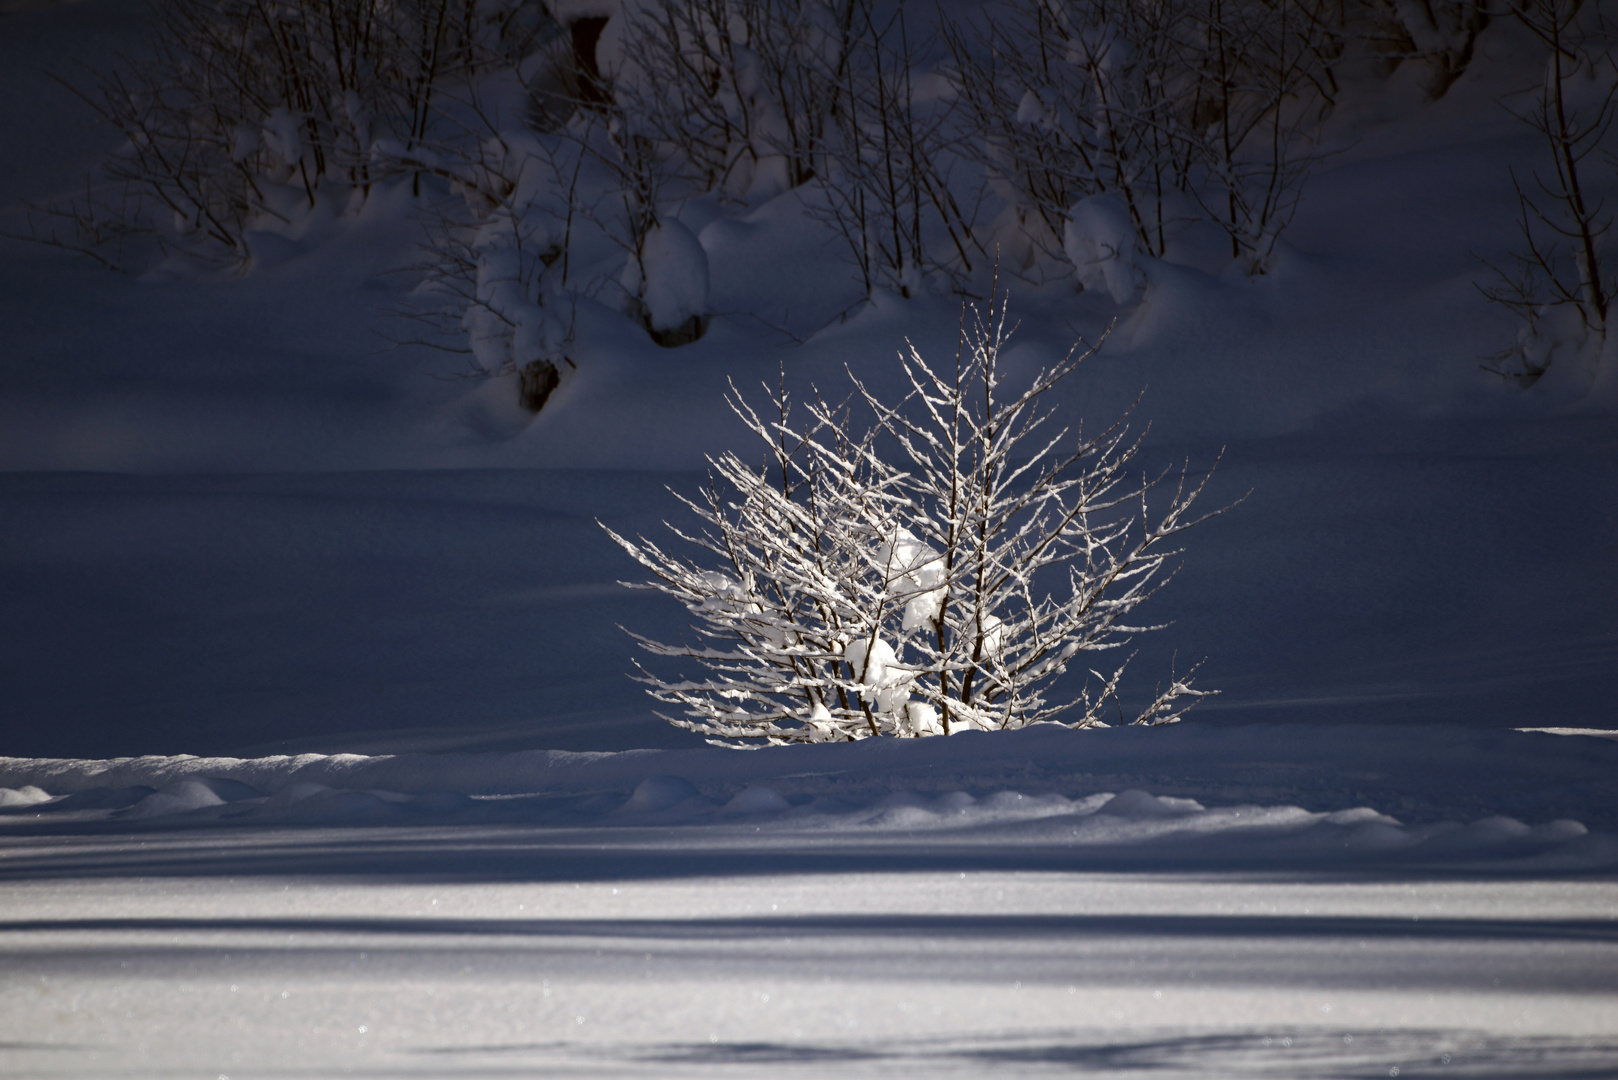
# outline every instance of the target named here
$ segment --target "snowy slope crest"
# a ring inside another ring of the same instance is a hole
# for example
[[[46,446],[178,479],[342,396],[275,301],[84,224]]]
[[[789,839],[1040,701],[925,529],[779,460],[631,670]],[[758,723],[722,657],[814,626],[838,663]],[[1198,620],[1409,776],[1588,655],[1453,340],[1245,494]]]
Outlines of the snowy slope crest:
[[[1075,858],[1211,863],[1482,866],[1584,871],[1618,865],[1618,838],[1560,813],[1568,804],[1534,806],[1522,798],[1534,781],[1511,771],[1528,739],[1551,767],[1567,768],[1565,750],[1595,773],[1610,769],[1618,742],[1516,733],[1511,738],[1441,729],[1400,738],[1447,743],[1477,787],[1522,816],[1479,812],[1435,775],[1417,800],[1404,793],[1413,778],[1387,774],[1388,784],[1355,806],[1353,784],[1388,766],[1373,753],[1338,761],[1335,785],[1326,770],[1298,755],[1255,769],[1253,733],[1199,731],[1187,724],[1181,739],[1153,732],[1155,776],[1142,774],[1137,732],[1085,733],[1037,730],[893,746],[875,742],[741,753],[719,750],[366,756],[313,754],[259,758],[147,757],[106,761],[0,759],[0,828],[14,831],[305,825],[504,825],[576,829],[648,829],[679,842],[940,844],[1071,849]],[[1318,760],[1344,759],[1344,747],[1372,745],[1364,728],[1342,729],[1312,742]],[[1277,787],[1254,777],[1264,771],[1292,773],[1294,793],[1319,809],[1274,799]],[[1193,759],[1228,777],[1213,787],[1196,775]],[[1606,798],[1599,783],[1575,784],[1591,801]],[[1258,738],[1287,756],[1273,729],[1258,729]],[[1202,798],[1150,792],[1147,783],[1162,790],[1200,791]],[[1402,818],[1385,812],[1390,805],[1414,808]],[[1435,760],[1414,746],[1408,761]]]

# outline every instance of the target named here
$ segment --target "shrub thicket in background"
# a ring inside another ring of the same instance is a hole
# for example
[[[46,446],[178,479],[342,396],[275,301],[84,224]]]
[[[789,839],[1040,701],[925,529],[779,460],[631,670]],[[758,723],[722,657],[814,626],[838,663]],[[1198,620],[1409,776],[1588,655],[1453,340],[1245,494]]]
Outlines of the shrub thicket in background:
[[[1186,258],[1185,236],[1220,237],[1227,261],[1262,274],[1297,207],[1345,66],[1423,64],[1429,93],[1437,97],[1465,70],[1490,10],[1477,0],[993,0],[961,20],[887,0],[496,0],[172,0],[155,6],[152,54],[77,90],[128,139],[84,197],[41,210],[34,236],[119,262],[118,244],[136,237],[213,261],[250,263],[256,233],[295,230],[319,206],[350,209],[382,184],[409,183],[430,223],[414,312],[425,339],[466,352],[478,372],[525,372],[525,395],[535,408],[567,369],[573,310],[582,295],[617,305],[666,346],[700,337],[709,318],[707,254],[678,216],[694,196],[739,211],[789,190],[842,247],[859,291],[982,293],[991,266],[1039,279],[1070,275],[1127,303],[1144,284],[1151,259]],[[1596,163],[1612,114],[1612,66],[1596,5],[1569,0],[1511,0],[1512,14],[1544,41],[1551,63],[1544,91],[1521,111],[1545,136],[1555,166],[1537,186],[1521,184],[1526,249],[1492,295],[1521,313],[1530,329],[1516,367],[1534,373],[1537,326],[1574,309],[1587,337],[1603,335],[1611,278],[1600,269],[1606,222],[1578,179]],[[1594,78],[1606,95],[1575,92]]]
[[[1526,177],[1511,173],[1519,209],[1519,245],[1504,265],[1489,264],[1495,279],[1482,289],[1489,298],[1514,312],[1520,327],[1516,343],[1489,359],[1489,368],[1524,385],[1532,385],[1556,362],[1593,369],[1607,339],[1612,305],[1618,294],[1611,215],[1593,189],[1597,176],[1618,166],[1618,149],[1609,138],[1618,110],[1618,36],[1598,5],[1561,0],[1511,0],[1511,15],[1546,48],[1544,81],[1505,103],[1541,140],[1544,162]]]
[[[117,198],[93,191],[87,201],[60,207],[70,223],[90,229],[148,236],[196,255],[240,259],[251,257],[249,231],[296,219],[323,195],[364,196],[374,184],[429,161],[446,121],[442,91],[494,66],[509,64],[526,54],[549,20],[541,6],[517,0],[169,0],[151,7],[154,32],[150,55],[75,91],[127,139],[126,148],[105,167]]]
[[[1231,255],[1256,272],[1266,266],[1276,239],[1290,220],[1315,149],[1315,136],[1333,101],[1329,66],[1342,52],[1342,31],[1310,4],[1219,0],[1203,3],[1140,4],[1131,0],[1007,0],[982,27],[955,26],[949,41],[958,72],[965,120],[976,137],[966,143],[1005,192],[1028,236],[1044,253],[1080,264],[1095,255],[1083,246],[1087,221],[1073,210],[1081,200],[1110,194],[1125,224],[1127,243],[1152,256],[1164,257],[1175,234],[1197,219],[1213,223],[1228,235]]]

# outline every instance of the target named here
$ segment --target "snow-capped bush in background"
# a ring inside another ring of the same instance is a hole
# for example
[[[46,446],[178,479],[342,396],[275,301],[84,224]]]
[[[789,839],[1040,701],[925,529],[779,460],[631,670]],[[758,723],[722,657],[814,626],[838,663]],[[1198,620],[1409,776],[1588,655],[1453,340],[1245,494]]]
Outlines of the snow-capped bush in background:
[[[445,86],[524,55],[552,24],[537,0],[411,0],[388,4],[348,4],[335,0],[299,0],[270,4],[246,0],[176,0],[150,6],[154,35],[150,55],[73,90],[128,140],[104,170],[107,185],[77,203],[47,208],[36,218],[36,231],[70,246],[92,249],[109,234],[148,236],[193,255],[237,264],[252,256],[250,231],[288,227],[330,192],[341,201],[366,194],[380,180],[432,166],[434,142],[445,118],[440,97]]]
[[[44,220],[44,236],[108,258],[102,240],[144,230],[189,251],[244,263],[256,230],[290,230],[321,201],[352,208],[378,182],[407,176],[431,223],[416,315],[432,328],[424,339],[470,354],[475,372],[504,373],[542,363],[560,372],[579,296],[616,305],[665,345],[692,341],[706,325],[705,255],[677,223],[686,200],[705,197],[722,212],[802,187],[804,206],[843,246],[863,293],[977,290],[1005,239],[983,231],[990,181],[1016,221],[1012,247],[1032,245],[1125,301],[1139,289],[1137,253],[1162,258],[1176,229],[1201,218],[1229,232],[1233,257],[1260,271],[1295,205],[1335,40],[1325,15],[1307,3],[1252,0],[1142,5],[1115,0],[996,0],[980,23],[919,16],[885,0],[427,0],[357,8],[332,1],[177,0],[156,9],[154,58],[106,76],[86,97],[129,138],[129,149],[106,168],[113,188]],[[1132,247],[1071,216],[1098,194],[1121,206],[1135,235]],[[69,242],[56,227],[65,222],[85,235]]]
[[[1324,11],[1294,0],[1226,0],[1141,4],[1124,0],[1008,0],[984,26],[959,25],[948,30],[964,112],[975,137],[965,144],[978,154],[1035,245],[1061,259],[1070,207],[1095,194],[1112,194],[1124,204],[1142,252],[1162,257],[1176,233],[1195,220],[1211,221],[1228,235],[1232,257],[1256,273],[1267,268],[1277,238],[1292,218],[1312,158],[1316,133],[1332,101],[1328,66],[1341,47],[1340,32]]]
[[[1434,96],[1465,69],[1488,13],[1478,0],[1197,0],[992,0],[974,17],[916,13],[886,0],[426,0],[356,7],[331,0],[177,0],[154,8],[153,53],[79,92],[129,140],[85,198],[40,210],[33,235],[119,264],[118,243],[134,235],[227,264],[248,265],[262,233],[295,232],[314,214],[356,209],[379,182],[407,183],[430,227],[410,313],[428,332],[406,336],[466,353],[474,374],[522,376],[523,400],[536,409],[566,373],[580,299],[614,306],[669,347],[698,339],[709,323],[708,254],[681,221],[747,211],[788,190],[844,251],[862,294],[979,293],[1000,257],[1019,276],[1067,275],[1125,305],[1142,294],[1153,259],[1174,260],[1184,231],[1226,236],[1229,261],[1253,274],[1265,271],[1296,208],[1337,90],[1333,69],[1346,54],[1429,63]],[[1603,346],[1613,286],[1610,219],[1589,192],[1592,167],[1607,158],[1618,76],[1601,5],[1564,0],[1511,0],[1510,13],[1547,45],[1547,80],[1518,112],[1543,135],[1555,168],[1518,185],[1523,241],[1488,294],[1521,316],[1520,339],[1491,363],[1526,384],[1564,355],[1590,368]],[[1183,249],[1208,270],[1206,244],[1194,235]]]
[[[670,179],[659,147],[641,131],[636,117],[607,97],[598,76],[579,70],[559,74],[557,64],[593,67],[549,47],[518,65],[447,93],[463,120],[463,135],[439,142],[432,177],[449,190],[429,197],[431,228],[422,265],[423,284],[404,313],[430,328],[430,342],[454,349],[470,333],[475,373],[500,374],[540,367],[541,381],[552,387],[573,364],[563,347],[571,339],[578,300],[587,296],[625,311],[663,345],[680,345],[700,337],[708,322],[706,254],[663,195]],[[526,338],[497,297],[514,290],[544,312],[544,335],[529,335],[535,348],[497,364],[501,345]],[[543,400],[523,390],[524,400],[535,412]],[[493,349],[480,351],[480,335]]]
[[[903,6],[879,9],[871,0],[677,0],[626,7],[605,66],[615,101],[637,130],[654,144],[663,169],[684,188],[733,200],[767,197],[793,187],[812,186],[811,209],[842,241],[866,294],[880,287],[909,297],[931,282],[955,288],[990,261],[972,235],[977,196],[961,178],[947,99],[918,86],[927,79],[918,56],[931,28],[907,25]]]
[[[1541,136],[1551,168],[1534,171],[1530,182],[1512,173],[1519,211],[1520,246],[1502,267],[1484,260],[1496,277],[1482,292],[1517,315],[1520,329],[1515,344],[1490,358],[1487,366],[1522,385],[1532,385],[1555,365],[1571,382],[1588,385],[1609,334],[1612,304],[1618,297],[1618,275],[1614,271],[1612,218],[1593,191],[1593,159],[1618,164],[1611,132],[1618,110],[1618,61],[1613,57],[1618,38],[1596,4],[1586,6],[1567,0],[1514,0],[1512,14],[1547,50],[1544,81],[1525,96],[1507,102],[1517,116]]]
[[[518,375],[522,403],[536,413],[573,363],[566,350],[573,333],[573,297],[569,287],[570,193],[559,186],[555,159],[536,137],[517,131],[444,145],[432,175],[437,182],[450,181],[448,192],[436,192],[421,205],[428,225],[423,259],[414,269],[421,279],[408,303],[397,312],[420,330],[416,340],[468,354],[473,375]],[[492,129],[500,116],[513,114],[512,104],[473,94],[467,101]]]
[[[720,741],[808,742],[1017,728],[1057,719],[1071,727],[1097,726],[1116,703],[1123,662],[1061,701],[1047,697],[1053,680],[1088,653],[1115,649],[1148,627],[1133,622],[1134,610],[1155,592],[1171,538],[1209,517],[1189,514],[1207,479],[1189,485],[1185,471],[1161,516],[1149,518],[1146,498],[1157,482],[1131,472],[1138,448],[1118,422],[1095,435],[1051,429],[1040,399],[1090,354],[1076,351],[1037,373],[1021,392],[1008,392],[998,365],[1007,330],[1003,307],[965,317],[955,364],[937,370],[912,347],[899,358],[911,390],[899,403],[884,402],[851,374],[856,394],[872,421],[856,434],[850,413],[813,400],[798,417],[784,391],[772,394],[763,416],[736,395],[731,406],[767,448],[768,464],[755,468],[733,452],[711,459],[718,483],[686,502],[702,531],[674,533],[700,553],[692,559],[607,531],[653,578],[642,585],[680,600],[697,620],[698,642],[669,645],[633,635],[652,655],[697,663],[707,675],[667,678],[642,670],[640,677],[656,700],[680,710],[669,722]],[[1132,719],[1140,725],[1171,722],[1204,695],[1179,675]]]
[[[475,292],[466,303],[462,320],[476,365],[485,374],[521,373],[534,387],[524,391],[525,402],[536,413],[558,381],[562,364],[571,364],[563,350],[571,329],[561,316],[564,302],[558,290],[557,247],[543,242],[548,237],[525,235],[524,224],[495,218],[481,228],[470,253],[475,260]]]
[[[669,169],[699,189],[741,197],[760,190],[777,192],[806,183],[822,171],[839,82],[837,77],[850,63],[866,0],[682,0],[670,3],[637,3],[628,8],[608,39],[605,65],[615,100],[638,117],[644,131],[666,148]]]

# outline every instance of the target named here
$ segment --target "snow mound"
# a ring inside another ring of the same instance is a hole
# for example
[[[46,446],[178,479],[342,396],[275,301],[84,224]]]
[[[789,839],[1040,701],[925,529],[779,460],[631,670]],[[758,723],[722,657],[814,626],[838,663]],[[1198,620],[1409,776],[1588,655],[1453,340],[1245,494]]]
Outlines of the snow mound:
[[[771,788],[763,786],[750,786],[733,797],[725,806],[726,812],[734,814],[759,814],[776,813],[789,809],[791,805],[785,798]]]
[[[669,218],[647,233],[640,259],[630,259],[621,282],[626,292],[644,303],[650,330],[671,331],[708,313],[709,271],[706,252],[694,234],[678,220]]]
[[[203,780],[181,780],[154,792],[122,812],[130,819],[158,817],[224,805],[226,801],[213,791],[212,787]]]
[[[1147,819],[1180,817],[1204,811],[1204,807],[1194,800],[1155,797],[1145,791],[1131,790],[1115,796],[1099,808],[1097,812],[1120,818]]]
[[[640,782],[635,788],[627,802],[620,808],[623,813],[644,814],[665,810],[699,796],[698,790],[686,779],[676,776],[652,776]]]
[[[1064,228],[1063,243],[1064,250],[1085,289],[1105,290],[1117,304],[1127,303],[1146,283],[1134,227],[1122,199],[1114,194],[1099,194],[1081,200],[1072,207]]]
[[[33,785],[26,785],[19,789],[0,788],[0,809],[33,806],[51,799],[50,794]]]

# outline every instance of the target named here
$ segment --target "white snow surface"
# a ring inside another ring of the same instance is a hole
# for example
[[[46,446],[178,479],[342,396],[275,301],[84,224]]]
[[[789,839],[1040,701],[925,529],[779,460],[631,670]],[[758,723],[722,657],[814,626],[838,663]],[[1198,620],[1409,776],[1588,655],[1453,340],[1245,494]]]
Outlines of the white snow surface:
[[[636,573],[597,525],[662,541],[710,454],[742,445],[721,395],[766,381],[840,396],[848,367],[890,399],[905,339],[935,358],[952,355],[960,311],[953,298],[877,296],[867,304],[798,191],[737,208],[685,204],[664,315],[712,315],[700,341],[663,349],[606,294],[570,313],[569,372],[537,418],[519,408],[510,378],[466,379],[459,359],[380,340],[417,236],[407,187],[256,237],[253,269],[232,275],[171,262],[131,279],[53,250],[0,238],[0,692],[0,868],[0,1073],[8,1077],[1045,1075],[1249,1077],[1618,1076],[1618,353],[1523,393],[1478,370],[1516,331],[1477,291],[1478,255],[1499,260],[1514,242],[1510,167],[1526,176],[1538,148],[1495,99],[1530,69],[1522,36],[1496,19],[1466,73],[1437,104],[1420,101],[1418,71],[1347,88],[1322,161],[1266,275],[1251,279],[1190,258],[1101,257],[1091,281],[1014,282],[1012,381],[1114,324],[1105,344],[1053,398],[1061,424],[1110,422],[1148,389],[1131,421],[1149,468],[1220,463],[1207,498],[1242,505],[1186,536],[1184,563],[1145,618],[1173,625],[1134,640],[1124,706],[1206,655],[1198,684],[1221,694],[1169,728],[1053,729],[735,752],[707,747],[650,714],[620,625],[668,641],[686,629],[678,606],[618,584]],[[0,233],[18,226],[21,200],[70,193],[113,140],[43,74],[106,66],[141,40],[134,0],[0,3]],[[1104,214],[1074,244],[1105,241]]]
[[[1036,1076],[1079,1068],[1099,1076],[1610,1075],[1618,1066],[1618,840],[1611,831],[1616,743],[1600,736],[1438,728],[1230,729],[1186,723],[1165,731],[1052,729],[741,752],[720,749],[622,752],[0,761],[0,856],[0,1058],[8,1076],[367,1075],[444,1078],[510,1072],[571,1076]]]

